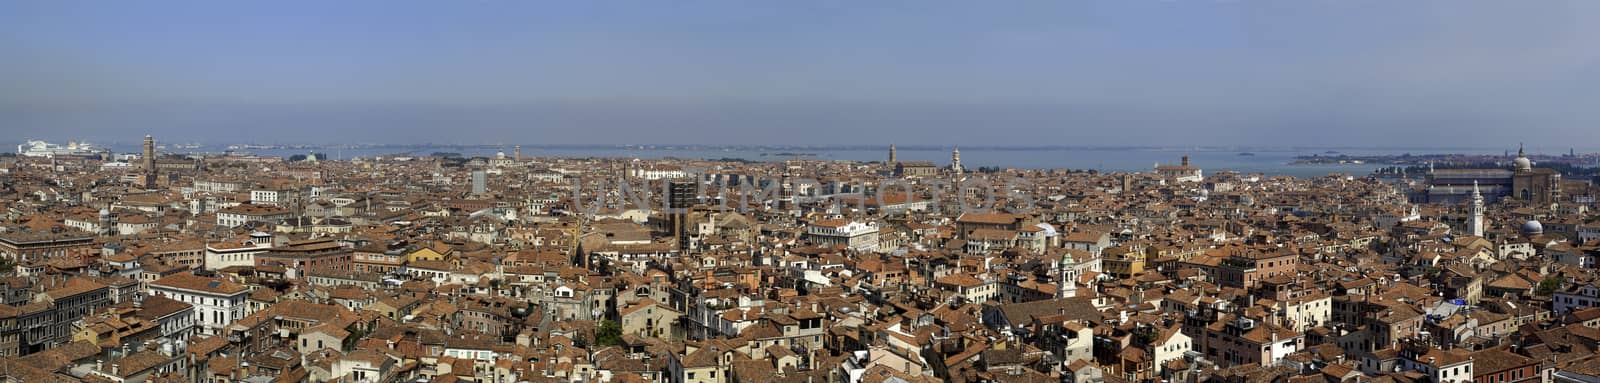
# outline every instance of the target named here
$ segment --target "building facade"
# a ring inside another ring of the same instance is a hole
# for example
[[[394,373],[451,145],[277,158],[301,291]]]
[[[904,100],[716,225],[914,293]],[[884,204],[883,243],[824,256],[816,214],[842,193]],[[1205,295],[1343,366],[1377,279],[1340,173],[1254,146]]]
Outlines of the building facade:
[[[163,278],[147,285],[151,294],[190,304],[193,308],[199,334],[208,335],[219,335],[231,322],[245,317],[246,299],[250,292],[249,288],[220,277],[206,277],[188,273],[180,273]]]

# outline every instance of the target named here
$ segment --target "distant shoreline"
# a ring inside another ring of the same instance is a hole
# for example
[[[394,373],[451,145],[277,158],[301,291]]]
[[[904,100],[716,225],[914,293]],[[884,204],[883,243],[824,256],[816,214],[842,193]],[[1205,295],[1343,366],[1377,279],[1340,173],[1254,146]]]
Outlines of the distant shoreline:
[[[1296,156],[1291,165],[1371,164],[1380,165],[1477,164],[1484,163],[1508,162],[1512,160],[1504,155],[1446,154],[1430,154],[1412,155],[1408,153],[1397,155],[1306,155]],[[1529,158],[1537,162],[1556,163],[1579,166],[1590,166],[1600,162],[1600,154],[1592,153],[1582,153],[1556,156],[1544,155],[1528,155]]]
[[[1442,164],[1446,158],[1472,159],[1476,162],[1510,161],[1500,155],[1506,150],[1453,150],[1418,148],[1397,149],[1332,147],[1202,146],[1180,147],[1152,145],[1093,146],[1089,145],[1056,145],[1006,146],[961,144],[965,166],[1028,169],[1086,169],[1110,172],[1147,172],[1157,165],[1178,163],[1183,155],[1208,172],[1234,172],[1273,175],[1316,176],[1331,174],[1369,174],[1385,167],[1425,166],[1429,157]],[[520,153],[521,157],[580,158],[735,160],[745,162],[788,161],[792,160],[882,162],[888,157],[889,145],[669,145],[605,144],[455,144],[424,143],[412,144],[231,144],[209,143],[197,148],[160,150],[164,153],[200,155],[236,154],[281,157],[318,153],[335,160],[383,157],[423,157],[435,152],[454,153],[470,158],[493,158],[502,154],[509,157]],[[949,163],[955,145],[896,145],[900,161],[922,161],[943,165]],[[139,145],[101,144],[115,153],[138,153]],[[1553,157],[1534,155],[1535,163],[1550,162]],[[1467,153],[1463,154],[1418,154],[1414,153]]]
[[[271,143],[231,142],[199,145],[185,142],[181,149],[205,149],[215,151],[229,147],[236,147],[240,150],[333,150],[424,149],[501,149],[510,150],[517,146],[524,149],[569,150],[603,149],[608,150],[732,150],[795,153],[808,153],[819,151],[886,151],[890,144],[858,145],[768,145],[746,144],[524,144],[510,143],[476,144],[439,143],[393,144],[360,143],[354,144]],[[1233,153],[1246,152],[1256,154],[1266,153],[1309,152],[1328,154],[1350,151],[1408,151],[1432,153],[1476,153],[1501,151],[1505,148],[1491,147],[1390,147],[1261,145],[1220,146],[1216,145],[1182,146],[1147,145],[980,145],[963,143],[946,145],[910,144],[896,146],[900,151],[948,151],[958,146],[966,151],[1053,151],[1072,150],[1095,151],[1117,151],[1130,150],[1164,152],[1226,152]],[[97,141],[108,147],[138,148],[139,142]],[[0,143],[14,147],[21,142]]]

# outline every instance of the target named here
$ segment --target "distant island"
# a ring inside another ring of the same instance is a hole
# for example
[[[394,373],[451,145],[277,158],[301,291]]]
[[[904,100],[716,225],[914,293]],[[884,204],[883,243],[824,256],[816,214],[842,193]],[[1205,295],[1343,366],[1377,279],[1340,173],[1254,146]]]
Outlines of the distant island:
[[[1394,172],[1404,169],[1409,173],[1425,173],[1430,167],[1438,169],[1461,168],[1509,168],[1512,158],[1502,155],[1458,154],[1425,154],[1417,155],[1406,153],[1397,155],[1344,155],[1326,156],[1317,154],[1297,156],[1290,164],[1295,165],[1371,164],[1394,166],[1377,169],[1377,173]],[[1595,175],[1600,168],[1600,153],[1579,154],[1572,153],[1558,156],[1540,155],[1528,155],[1538,167],[1556,169],[1566,176],[1586,176]]]

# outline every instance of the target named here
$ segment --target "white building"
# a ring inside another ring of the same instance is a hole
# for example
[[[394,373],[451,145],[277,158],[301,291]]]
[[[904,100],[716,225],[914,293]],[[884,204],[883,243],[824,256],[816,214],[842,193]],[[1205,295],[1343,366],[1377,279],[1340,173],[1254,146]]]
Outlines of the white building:
[[[470,175],[471,179],[471,193],[474,195],[482,195],[487,193],[487,173],[481,169],[473,170]]]
[[[483,361],[491,361],[498,358],[499,353],[488,347],[482,346],[475,343],[461,342],[458,344],[447,344],[443,354],[448,357],[462,359],[467,359]]]
[[[923,375],[927,367],[921,356],[902,349],[874,345],[866,350],[854,351],[840,363],[837,369],[844,378],[844,383],[859,383],[863,381],[867,370],[875,366],[882,365],[913,376],[919,376]],[[932,374],[930,369],[927,374]]]
[[[840,245],[845,245],[850,249],[857,251],[876,251],[879,243],[878,236],[880,229],[876,224],[858,222],[842,219],[817,220],[807,225],[806,237],[816,245],[826,247]]]
[[[1430,383],[1468,383],[1476,381],[1473,372],[1474,363],[1468,352],[1459,349],[1445,350],[1430,349],[1424,355],[1402,355],[1400,368],[1406,371],[1415,371],[1420,372],[1428,376]]]
[[[1374,225],[1381,230],[1388,230],[1402,223],[1416,221],[1421,219],[1420,211],[1416,205],[1410,205],[1408,210],[1396,210],[1386,209],[1374,215]]]
[[[116,219],[115,230],[119,235],[133,235],[154,229],[158,226],[158,222],[150,217],[139,214],[123,215]]]
[[[195,323],[194,305],[182,302],[166,297],[148,297],[141,302],[141,310],[137,315],[142,318],[156,322],[161,329],[161,333],[163,337],[179,341],[181,343],[187,341],[193,331]]]
[[[406,266],[405,272],[416,277],[429,279],[436,284],[444,284],[450,281],[454,272],[454,268],[449,264],[445,262],[419,262]]]
[[[1192,350],[1192,339],[1180,331],[1181,326],[1174,326],[1174,327],[1163,329],[1158,329],[1158,336],[1151,346],[1154,353],[1154,359],[1155,365],[1158,370],[1166,370],[1166,363],[1175,359],[1182,358],[1184,354]]]
[[[223,333],[222,329],[234,321],[245,317],[246,300],[250,291],[247,287],[219,277],[204,277],[189,273],[179,273],[162,278],[148,285],[151,295],[157,295],[193,305],[195,318],[200,334],[209,335],[217,335]]]
[[[1579,243],[1588,243],[1592,241],[1600,240],[1600,224],[1582,224],[1578,228]]]
[[[107,226],[112,225],[109,210],[102,209],[97,216],[69,216],[64,219],[64,225],[70,227],[90,233],[104,233],[109,227]]]
[[[680,168],[664,165],[658,167],[647,169],[636,167],[630,171],[630,175],[635,178],[648,180],[675,179],[689,177],[692,173],[685,172]]]
[[[1552,302],[1553,306],[1553,314],[1559,316],[1583,308],[1600,306],[1600,287],[1592,285],[1567,285],[1553,294]]]
[[[216,213],[217,225],[228,227],[237,227],[249,222],[258,222],[275,223],[291,216],[291,212],[275,206],[252,204],[243,204],[221,209]]]
[[[1320,293],[1307,296],[1295,298],[1278,302],[1277,314],[1282,326],[1290,328],[1297,332],[1303,332],[1313,327],[1327,323],[1331,320],[1332,306],[1332,300],[1330,295]]]
[[[366,383],[373,383],[390,381],[394,379],[395,368],[397,364],[395,360],[381,353],[370,350],[357,350],[333,361],[331,373],[334,378],[329,380],[345,382]]]
[[[267,205],[282,206],[291,202],[293,191],[289,190],[250,190],[250,200],[252,204],[260,204]]]
[[[227,192],[229,193],[238,192],[245,189],[246,185],[243,181],[221,180],[194,180],[192,190],[196,192]]]
[[[255,232],[248,239],[206,244],[204,268],[210,270],[217,270],[233,266],[255,266],[254,256],[266,252],[272,248],[273,243],[271,234]]]

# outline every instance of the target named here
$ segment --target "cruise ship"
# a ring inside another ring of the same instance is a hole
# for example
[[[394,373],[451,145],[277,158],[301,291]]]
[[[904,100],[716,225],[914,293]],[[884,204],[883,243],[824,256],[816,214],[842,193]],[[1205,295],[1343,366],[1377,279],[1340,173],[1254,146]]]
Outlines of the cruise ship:
[[[37,140],[30,140],[23,144],[18,146],[18,154],[22,156],[35,157],[76,156],[91,156],[106,152],[87,143],[70,142],[65,146]]]

